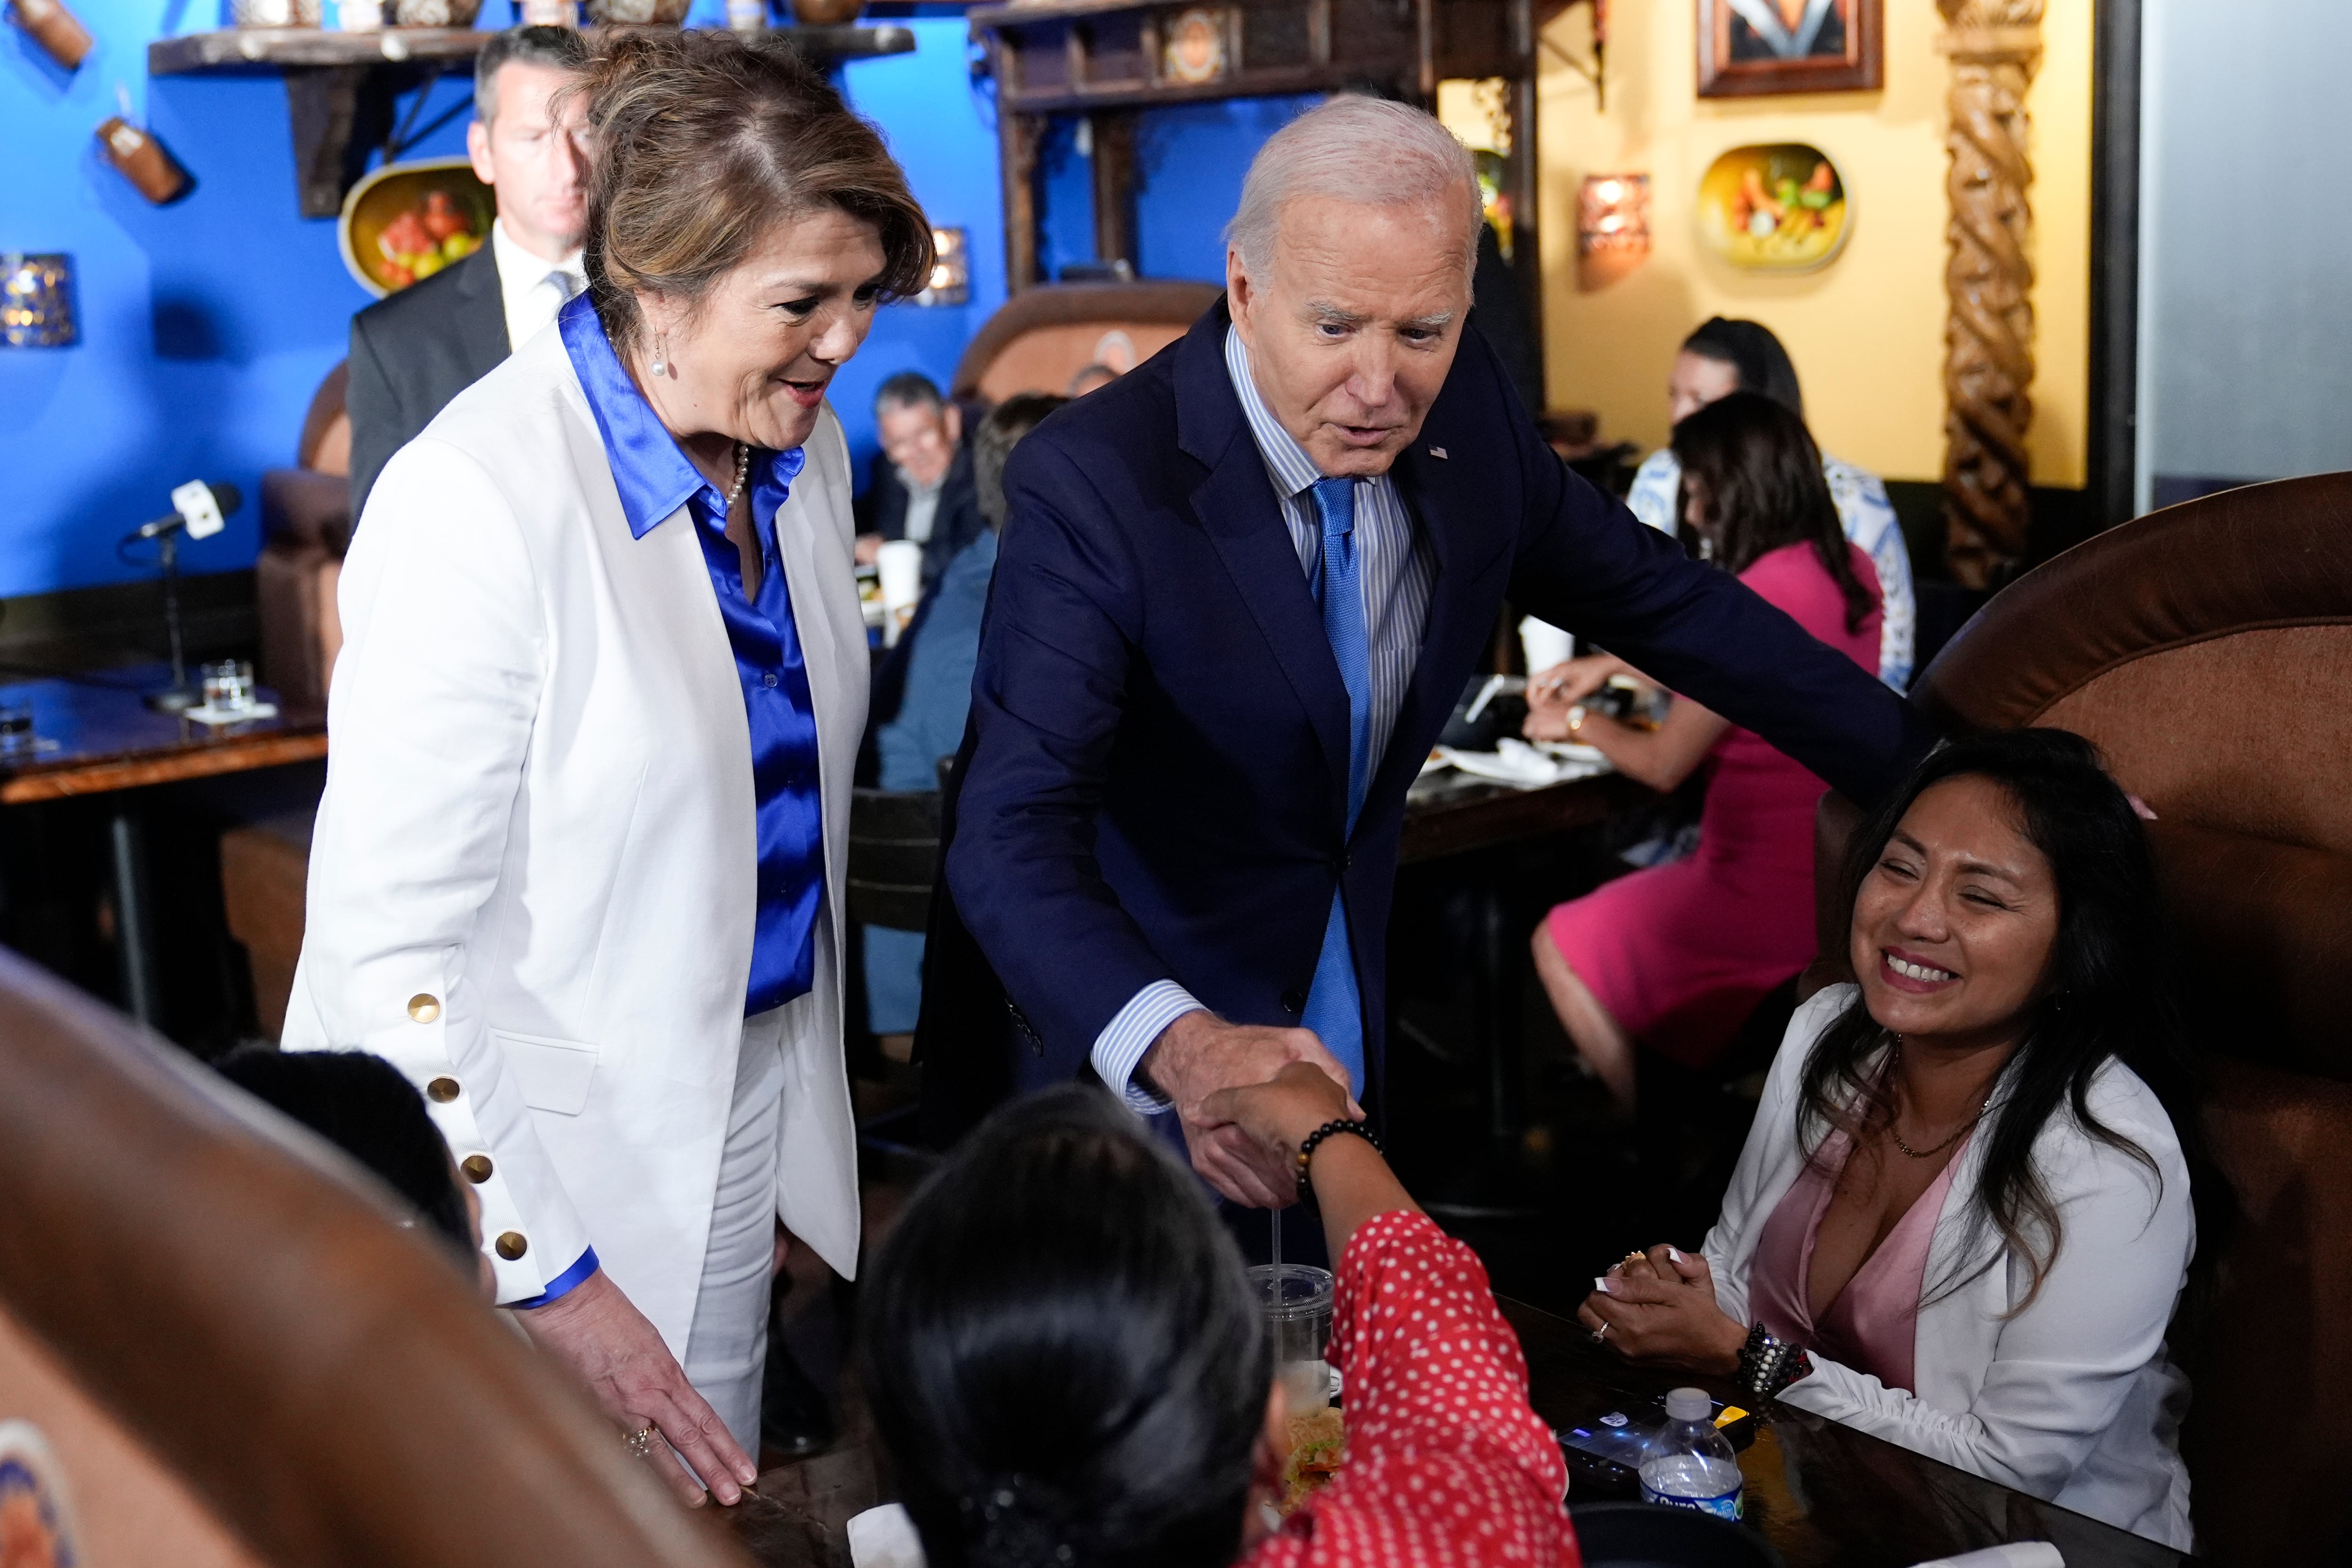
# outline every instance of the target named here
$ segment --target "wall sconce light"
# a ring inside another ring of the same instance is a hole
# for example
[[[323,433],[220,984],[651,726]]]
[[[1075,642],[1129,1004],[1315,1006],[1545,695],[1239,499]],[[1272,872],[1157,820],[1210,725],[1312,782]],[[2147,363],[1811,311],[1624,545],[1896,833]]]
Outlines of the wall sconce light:
[[[11,347],[68,347],[79,341],[73,298],[73,268],[71,257],[62,254],[0,253],[0,343]]]
[[[1580,184],[1577,207],[1579,288],[1588,290],[1602,288],[1630,273],[1650,253],[1652,240],[1649,217],[1652,178],[1646,174],[1587,175]]]
[[[970,291],[970,264],[967,230],[960,226],[933,228],[935,259],[925,288],[911,298],[914,304],[920,306],[960,306],[968,302]]]

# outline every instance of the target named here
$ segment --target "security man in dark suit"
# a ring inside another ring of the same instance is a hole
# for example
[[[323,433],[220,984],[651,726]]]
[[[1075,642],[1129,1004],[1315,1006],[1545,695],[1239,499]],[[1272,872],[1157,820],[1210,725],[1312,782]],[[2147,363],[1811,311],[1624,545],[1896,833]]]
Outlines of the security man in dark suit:
[[[965,438],[961,409],[945,398],[933,382],[917,371],[894,374],[877,391],[875,412],[881,448],[874,458],[866,490],[856,501],[856,559],[869,564],[884,542],[910,538],[924,545],[923,586],[928,593],[952,559],[987,530],[979,509],[971,447]]]
[[[499,213],[489,241],[472,254],[356,314],[351,332],[347,404],[352,424],[352,515],[356,525],[374,479],[393,453],[415,437],[455,396],[504,360],[513,348],[551,323],[561,306],[585,283],[579,255],[586,207],[574,138],[579,109],[551,102],[582,65],[586,48],[576,30],[527,26],[499,34],[485,45],[476,64],[477,121],[467,128],[467,148],[476,174],[493,189]]]

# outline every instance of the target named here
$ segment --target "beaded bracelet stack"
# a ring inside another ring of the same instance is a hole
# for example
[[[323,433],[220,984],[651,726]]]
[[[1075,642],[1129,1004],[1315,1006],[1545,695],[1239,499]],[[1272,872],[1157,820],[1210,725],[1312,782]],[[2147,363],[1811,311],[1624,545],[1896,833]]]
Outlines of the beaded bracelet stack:
[[[1381,1150],[1381,1142],[1366,1122],[1341,1118],[1326,1122],[1313,1131],[1301,1141],[1296,1157],[1296,1178],[1302,1194],[1309,1191],[1308,1167],[1313,1153],[1325,1140],[1335,1135],[1349,1134],[1363,1138],[1377,1152]]]

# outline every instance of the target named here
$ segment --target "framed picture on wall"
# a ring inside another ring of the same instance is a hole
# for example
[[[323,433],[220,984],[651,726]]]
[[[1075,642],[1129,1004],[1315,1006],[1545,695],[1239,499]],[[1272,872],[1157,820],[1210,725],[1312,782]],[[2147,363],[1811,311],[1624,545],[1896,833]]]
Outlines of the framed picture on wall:
[[[1883,79],[1882,0],[1697,0],[1697,93],[1703,97],[1730,97],[1880,89]]]

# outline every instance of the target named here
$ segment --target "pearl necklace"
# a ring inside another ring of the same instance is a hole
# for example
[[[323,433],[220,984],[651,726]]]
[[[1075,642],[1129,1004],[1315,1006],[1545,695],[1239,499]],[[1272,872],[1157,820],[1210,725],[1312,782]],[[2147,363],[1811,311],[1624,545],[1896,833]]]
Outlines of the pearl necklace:
[[[736,456],[734,479],[726,498],[727,506],[730,509],[742,493],[746,484],[751,450],[747,443],[737,441],[736,445]]]

